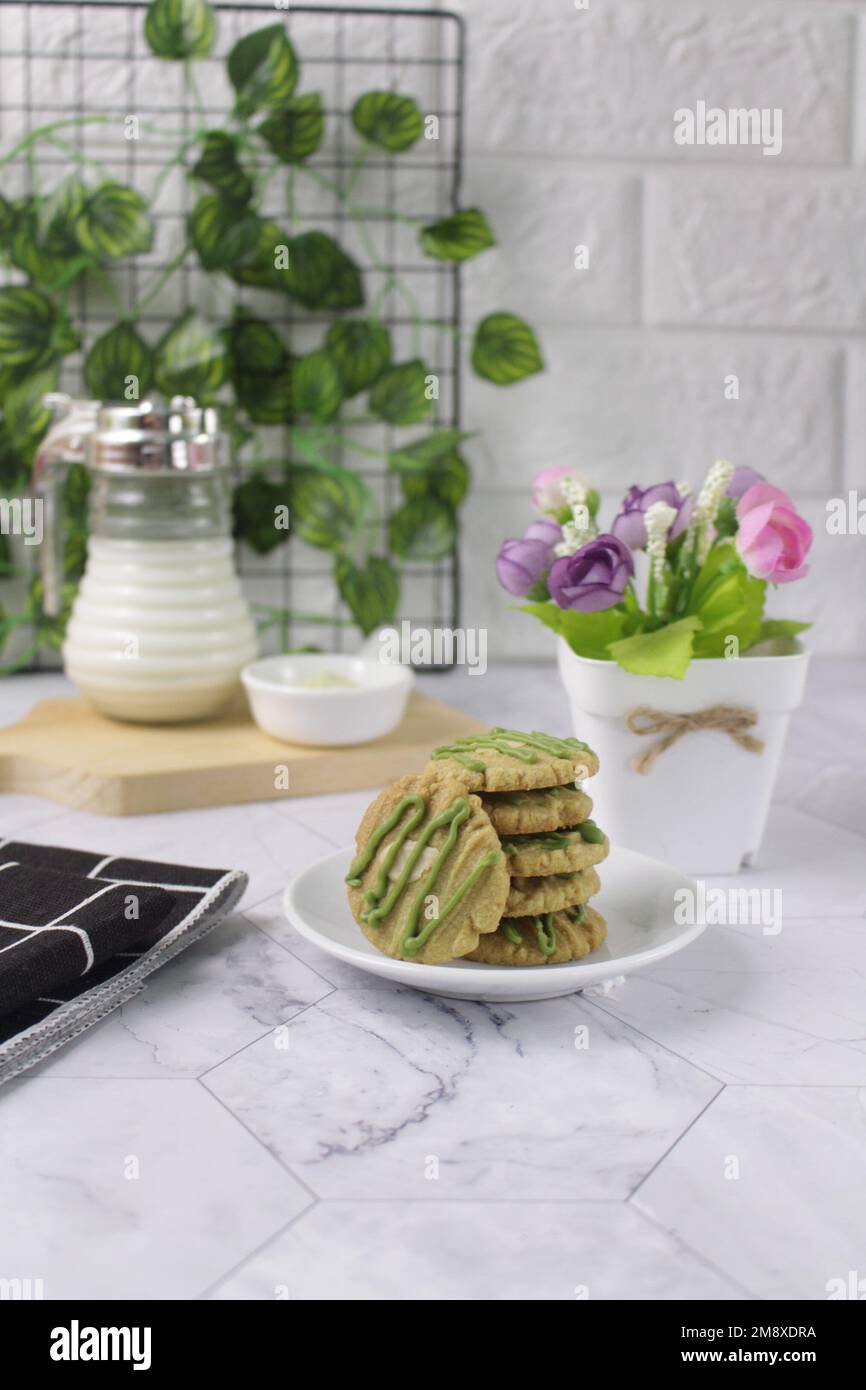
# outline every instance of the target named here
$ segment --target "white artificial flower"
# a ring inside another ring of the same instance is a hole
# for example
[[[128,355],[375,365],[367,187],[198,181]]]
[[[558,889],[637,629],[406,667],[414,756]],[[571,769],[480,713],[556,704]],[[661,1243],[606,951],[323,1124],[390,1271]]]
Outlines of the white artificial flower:
[[[557,557],[572,556],[585,543],[588,536],[587,529],[570,520],[563,525],[563,540],[554,547],[554,553]]]
[[[561,485],[562,493],[568,506],[574,509],[585,505],[588,489],[583,480],[573,476],[563,478]]]
[[[714,525],[719,506],[726,492],[734,472],[734,466],[727,461],[721,460],[714,463],[708,472],[696,502],[688,528],[687,544],[691,543],[697,535],[697,547],[696,556],[698,564],[703,564],[710,550],[714,535]]]
[[[663,577],[667,540],[669,532],[677,515],[677,510],[661,500],[649,505],[644,517],[647,539],[646,549],[654,578],[659,582]]]

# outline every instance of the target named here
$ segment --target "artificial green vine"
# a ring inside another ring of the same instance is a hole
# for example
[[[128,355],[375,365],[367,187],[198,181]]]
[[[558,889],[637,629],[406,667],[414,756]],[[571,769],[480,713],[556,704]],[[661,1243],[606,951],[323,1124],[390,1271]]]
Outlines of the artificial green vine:
[[[383,264],[367,223],[387,217],[415,228],[422,251],[434,259],[462,263],[495,244],[483,212],[464,208],[431,225],[391,209],[367,206],[357,199],[366,160],[373,150],[397,157],[425,136],[425,116],[411,96],[374,90],[356,100],[349,117],[359,144],[344,183],[311,165],[326,136],[327,120],[319,93],[298,93],[301,64],[282,23],[273,23],[240,39],[226,59],[235,105],[220,128],[205,124],[195,78],[195,62],[212,52],[218,17],[207,0],[153,0],[145,19],[145,38],[156,59],[182,63],[197,128],[179,133],[142,120],[140,133],[178,140],[147,196],[108,177],[98,161],[79,152],[73,138],[80,125],[118,123],[114,116],[75,116],[40,127],[0,155],[0,172],[22,158],[30,164],[34,193],[10,202],[0,194],[0,258],[17,282],[0,289],[0,488],[6,498],[24,490],[36,447],[50,420],[41,398],[56,387],[63,357],[84,348],[84,386],[95,399],[137,399],[154,390],[218,404],[248,475],[235,491],[235,534],[263,554],[295,535],[332,555],[337,586],[355,624],[365,633],[394,618],[400,601],[402,563],[439,560],[453,550],[469,476],[458,431],[437,427],[383,452],[357,438],[357,425],[373,421],[400,428],[421,427],[434,409],[437,382],[420,355],[421,329],[449,325],[424,318],[409,286]],[[263,310],[241,304],[220,324],[188,309],[153,343],[139,327],[143,313],[185,265],[197,264],[218,285],[286,295],[299,307],[331,320],[317,348],[297,356]],[[112,265],[148,254],[154,243],[154,218],[172,173],[179,169],[196,192],[182,247],[126,308],[111,278]],[[543,368],[532,328],[512,313],[493,313],[476,326],[469,355],[474,371],[493,384],[509,385]],[[386,277],[374,303],[367,303],[362,269],[333,236],[316,229],[295,230],[295,187],[306,178],[336,198],[374,267]],[[107,331],[83,344],[71,305],[70,289],[86,277],[110,297],[118,318]],[[73,470],[68,488],[67,598],[71,601],[85,558],[86,480]],[[400,482],[404,500],[383,529],[373,494],[359,471],[344,465],[353,456],[385,462]],[[24,613],[0,614],[0,645],[22,623],[36,627],[35,645],[17,662],[24,665],[41,645],[62,641],[63,624],[42,616],[40,584],[34,581]],[[399,361],[380,311],[390,289],[401,295],[412,327],[412,357]],[[38,152],[42,144],[64,149],[74,170],[50,193],[40,190]],[[258,428],[277,425],[288,429],[288,462],[263,459]],[[286,224],[262,213],[264,194],[281,175],[286,183]],[[284,643],[291,614],[274,607],[263,618]],[[289,506],[291,532],[274,524],[275,514]],[[0,576],[14,571],[5,546],[0,551]]]

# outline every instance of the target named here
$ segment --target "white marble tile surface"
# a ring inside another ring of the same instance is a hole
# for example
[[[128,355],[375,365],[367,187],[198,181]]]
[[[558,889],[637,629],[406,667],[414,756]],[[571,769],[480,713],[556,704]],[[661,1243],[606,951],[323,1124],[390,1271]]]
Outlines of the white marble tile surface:
[[[741,1299],[743,1291],[691,1249],[626,1204],[541,1200],[521,1203],[369,1201],[319,1203],[217,1286],[211,1296],[220,1299],[383,1299],[490,1300],[711,1299]],[[627,1274],[623,1268],[623,1253],[627,1252]]]
[[[866,662],[823,659],[813,663],[806,704],[794,717],[764,847],[755,866],[733,882],[781,892],[782,931],[712,927],[687,951],[607,992],[503,1010],[438,1000],[394,987],[326,957],[295,934],[282,916],[281,893],[292,874],[351,839],[368,793],[122,819],[92,817],[32,798],[0,797],[0,835],[248,870],[252,885],[237,915],[153,977],[141,996],[0,1094],[0,1191],[16,1193],[0,1219],[0,1276],[42,1276],[48,1296],[275,1298],[825,1298],[827,1280],[864,1267],[866,1139],[866,745],[862,738]],[[423,688],[483,718],[568,732],[567,705],[552,667],[535,664],[425,678]],[[0,722],[19,718],[33,701],[67,689],[57,675],[0,682]],[[128,1157],[139,1159],[140,1179],[123,1177]],[[740,1160],[740,1178],[723,1176],[729,1158]],[[589,1047],[575,1048],[575,1030],[586,1027]]]
[[[862,918],[805,918],[783,921],[779,935],[764,935],[761,927],[709,927],[689,950],[662,962],[649,972],[635,974],[609,996],[594,1000],[600,1008],[645,1033],[724,1082],[793,1085],[866,1085],[866,925]]]
[[[633,1202],[689,1244],[696,1237],[702,1254],[760,1299],[826,1299],[830,1279],[846,1279],[853,1269],[863,1278],[866,1232],[866,1088],[804,1087],[728,1087],[643,1185]]]
[[[279,1051],[265,1038],[208,1073],[203,1083],[320,1197],[536,1197],[553,1191],[563,1198],[624,1198],[719,1090],[717,1081],[601,1012],[572,998],[506,1008],[447,1000],[402,989],[356,991],[344,986],[287,1024],[288,1047]]]
[[[32,1074],[59,1077],[196,1077],[261,1037],[271,1037],[276,1028],[326,994],[333,987],[280,947],[245,917],[237,913],[220,924],[196,948],[184,952],[155,973],[143,992],[41,1064]]]
[[[0,1188],[4,1192],[2,1250],[4,1275],[43,1279],[46,1298],[185,1298],[198,1296],[225,1266],[248,1255],[310,1202],[307,1192],[197,1082],[180,1080],[61,1080],[27,1077],[12,1082],[3,1092]]]

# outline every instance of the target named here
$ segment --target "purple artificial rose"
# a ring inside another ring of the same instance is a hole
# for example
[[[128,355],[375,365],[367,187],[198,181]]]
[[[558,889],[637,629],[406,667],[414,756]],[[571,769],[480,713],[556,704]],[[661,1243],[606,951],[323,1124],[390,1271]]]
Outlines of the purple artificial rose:
[[[726,495],[735,499],[739,499],[752,487],[766,480],[755,470],[747,466],[740,466],[735,469],[728,486]]]
[[[681,496],[674,482],[669,481],[642,489],[637,486],[632,486],[623,500],[622,507],[611,527],[611,533],[632,549],[642,549],[647,543],[645,513],[652,504],[661,501],[673,508],[677,513],[670,530],[668,539],[674,539],[686,528],[694,505],[691,496]]]
[[[497,576],[501,585],[510,593],[519,597],[526,597],[534,585],[546,575],[553,559],[553,547],[562,540],[561,527],[551,520],[544,519],[531,522],[521,539],[505,540],[496,559]]]
[[[623,540],[613,534],[601,534],[581,547],[575,554],[557,559],[550,570],[548,581],[551,596],[560,608],[591,612],[610,608],[620,602],[627,584],[634,574],[634,560],[630,550]]]
[[[523,540],[538,540],[546,544],[550,550],[562,541],[562,530],[559,524],[548,518],[541,518],[533,521],[528,525],[524,533]]]

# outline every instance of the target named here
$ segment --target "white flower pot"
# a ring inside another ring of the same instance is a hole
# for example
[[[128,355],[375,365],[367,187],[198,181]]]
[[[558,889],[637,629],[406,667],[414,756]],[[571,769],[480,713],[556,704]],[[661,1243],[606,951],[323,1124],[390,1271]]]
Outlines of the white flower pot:
[[[693,660],[683,681],[630,674],[614,662],[579,657],[559,638],[559,668],[570,703],[575,735],[592,746],[600,760],[600,771],[587,788],[594,801],[593,816],[613,843],[649,854],[693,875],[733,873],[754,857],[760,847],[791,712],[802,703],[810,655],[797,644],[788,644],[784,655],[749,653],[737,659]],[[636,735],[626,726],[625,716],[638,705],[677,714],[694,713],[715,705],[743,706],[758,714],[758,723],[749,731],[766,745],[761,753],[744,750],[729,733],[703,729],[688,732],[659,756],[647,773],[634,771],[631,760],[657,741],[658,734]]]

